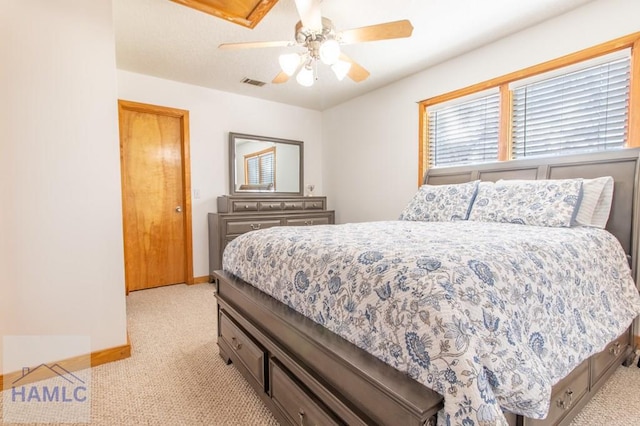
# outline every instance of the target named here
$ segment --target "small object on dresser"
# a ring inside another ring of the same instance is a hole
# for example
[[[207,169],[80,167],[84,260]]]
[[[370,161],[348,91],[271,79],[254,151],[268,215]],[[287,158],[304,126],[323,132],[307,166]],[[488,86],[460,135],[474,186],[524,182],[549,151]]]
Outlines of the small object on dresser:
[[[313,197],[313,192],[315,188],[315,185],[313,184],[307,184],[306,186],[307,192],[307,196],[311,197],[312,195]]]

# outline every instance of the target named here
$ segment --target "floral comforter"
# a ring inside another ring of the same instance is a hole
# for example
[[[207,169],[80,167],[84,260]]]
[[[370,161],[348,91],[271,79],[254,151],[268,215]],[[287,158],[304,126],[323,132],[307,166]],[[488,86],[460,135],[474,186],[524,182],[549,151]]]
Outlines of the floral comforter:
[[[640,312],[640,300],[624,252],[615,237],[603,230],[591,228],[546,228],[513,224],[473,222],[429,222],[389,221],[325,226],[272,228],[243,234],[226,246],[222,267],[444,396],[445,404],[438,423],[470,426],[506,424],[501,408],[533,418],[544,418],[548,412],[551,387],[589,356],[597,352],[626,329]]]

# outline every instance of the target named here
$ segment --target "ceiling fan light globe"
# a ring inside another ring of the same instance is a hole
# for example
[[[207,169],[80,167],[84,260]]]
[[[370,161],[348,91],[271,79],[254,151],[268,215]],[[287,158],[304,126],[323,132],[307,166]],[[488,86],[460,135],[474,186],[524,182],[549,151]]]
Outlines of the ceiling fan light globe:
[[[329,39],[324,41],[321,45],[319,49],[320,59],[324,64],[329,65],[335,64],[339,60],[340,52],[340,47],[338,42],[334,39]]]
[[[295,72],[300,62],[300,56],[294,52],[289,54],[283,54],[279,56],[279,63],[281,68],[283,72],[289,76],[292,76]]]
[[[314,82],[314,77],[313,72],[311,68],[303,67],[297,75],[296,77],[296,81],[301,85],[305,87],[309,87],[313,86]]]
[[[339,60],[339,61],[332,65],[331,68],[334,73],[339,81],[342,81],[345,77],[349,71],[351,67],[351,63],[346,61]]]

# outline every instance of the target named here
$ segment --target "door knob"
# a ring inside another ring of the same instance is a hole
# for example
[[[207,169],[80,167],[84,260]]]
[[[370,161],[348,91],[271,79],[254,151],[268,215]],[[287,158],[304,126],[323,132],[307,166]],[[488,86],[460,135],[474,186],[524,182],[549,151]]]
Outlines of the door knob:
[[[182,208],[181,206],[177,206],[175,209],[176,212],[182,212]]]

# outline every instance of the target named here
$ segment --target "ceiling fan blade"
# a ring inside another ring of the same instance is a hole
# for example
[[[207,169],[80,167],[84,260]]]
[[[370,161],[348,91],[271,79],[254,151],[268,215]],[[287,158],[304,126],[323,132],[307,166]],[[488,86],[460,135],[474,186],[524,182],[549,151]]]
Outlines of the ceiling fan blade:
[[[265,41],[261,42],[250,42],[228,43],[219,44],[218,48],[223,49],[248,49],[255,48],[278,47],[288,47],[296,45],[291,41]]]
[[[284,71],[280,71],[272,81],[272,83],[277,84],[283,83],[287,82],[290,77],[291,76],[287,75]]]
[[[342,31],[339,36],[342,43],[345,44],[383,40],[389,39],[410,37],[413,31],[413,27],[409,20],[401,20],[399,21],[390,22],[353,29]]]
[[[322,30],[322,20],[320,8],[320,0],[295,0],[296,7],[302,23],[304,27],[314,31],[321,32]]]
[[[348,62],[352,65],[351,66],[347,74],[354,82],[360,82],[368,78],[370,74],[366,69],[349,57],[342,52],[340,55],[340,60]]]

